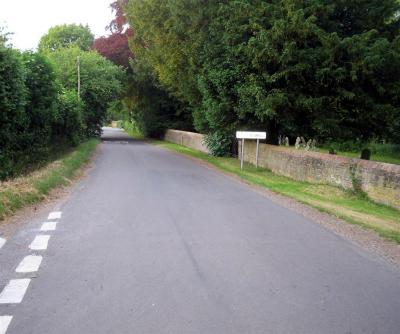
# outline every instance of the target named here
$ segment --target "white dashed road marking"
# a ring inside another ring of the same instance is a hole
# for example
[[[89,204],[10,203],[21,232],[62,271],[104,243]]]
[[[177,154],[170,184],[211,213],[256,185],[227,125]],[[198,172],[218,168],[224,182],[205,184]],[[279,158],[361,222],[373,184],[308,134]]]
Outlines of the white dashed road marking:
[[[43,250],[47,249],[49,238],[50,240],[50,235],[39,235],[35,237],[35,238],[32,242],[29,247],[32,250]]]
[[[58,211],[54,211],[56,212],[51,212],[48,216],[48,220],[59,219],[61,218],[62,212]]]
[[[27,256],[21,261],[16,270],[16,272],[21,273],[27,273],[39,271],[38,270],[42,261],[42,256],[28,255],[30,256]]]
[[[12,304],[19,303],[22,301],[25,294],[30,283],[31,279],[15,279],[10,281],[8,284],[3,290],[0,295],[0,304]]]
[[[3,247],[6,242],[6,239],[2,238],[0,238],[0,249]]]
[[[41,231],[52,231],[56,230],[57,222],[47,222],[43,223],[42,228],[41,226]]]
[[[11,323],[12,317],[13,316],[0,316],[0,334],[5,334],[8,328],[10,323]]]

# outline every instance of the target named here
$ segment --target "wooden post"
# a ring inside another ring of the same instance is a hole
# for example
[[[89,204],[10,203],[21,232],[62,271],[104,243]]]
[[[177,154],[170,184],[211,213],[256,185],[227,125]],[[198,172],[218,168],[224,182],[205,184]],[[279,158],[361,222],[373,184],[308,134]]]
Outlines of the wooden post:
[[[81,83],[80,74],[80,58],[78,55],[77,60],[77,71],[78,77],[77,81],[78,80],[77,84],[78,88],[78,99],[80,100]]]
[[[245,140],[243,137],[241,145],[241,170],[243,170],[244,154],[244,146]]]
[[[256,168],[258,168],[259,151],[259,139],[257,139],[256,154]]]

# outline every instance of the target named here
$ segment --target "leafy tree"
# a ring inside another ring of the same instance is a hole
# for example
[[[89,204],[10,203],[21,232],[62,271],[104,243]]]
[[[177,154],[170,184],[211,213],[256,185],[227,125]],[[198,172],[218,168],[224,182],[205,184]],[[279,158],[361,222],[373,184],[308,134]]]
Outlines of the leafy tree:
[[[122,66],[125,68],[129,68],[129,62],[133,55],[129,47],[128,40],[128,35],[124,33],[115,33],[108,36],[99,37],[95,40],[93,44],[93,49],[100,53],[104,57],[108,59],[117,65]]]
[[[135,60],[132,63],[132,73],[129,77],[129,84],[126,97],[122,100],[130,114],[130,118],[137,125],[138,129],[143,135],[151,137],[161,137],[168,127],[176,127],[180,120],[176,110],[179,103],[168,95],[163,89],[159,88],[150,70],[142,63]]]
[[[91,136],[100,135],[101,127],[106,115],[107,108],[110,102],[119,97],[122,90],[122,83],[124,79],[124,72],[122,68],[117,66],[94,51],[83,51],[77,47],[70,47],[68,48],[62,48],[50,53],[49,57],[55,66],[58,80],[66,90],[76,90],[77,84],[77,57],[80,56],[81,78],[81,98],[85,105],[84,117],[84,121],[86,125],[86,135]]]
[[[282,134],[294,138],[298,136],[314,137],[322,141],[341,140],[367,141],[372,138],[394,140],[399,137],[399,53],[399,5],[397,0],[362,0],[354,2],[341,0],[291,0],[191,1],[177,0],[160,2],[156,0],[130,0],[122,7],[134,32],[130,42],[137,68],[144,68],[157,88],[164,91],[177,101],[178,114],[184,121],[193,117],[193,124],[197,130],[208,134],[207,143],[219,154],[227,150],[230,139],[237,128],[267,129],[272,143]],[[139,90],[144,82],[137,81]],[[185,121],[180,126],[189,127]],[[217,147],[219,141],[223,147]]]
[[[126,0],[114,1],[110,6],[115,14],[115,17],[107,28],[111,33],[111,35],[97,38],[94,42],[92,48],[97,51],[102,55],[116,64],[128,69],[130,68],[129,62],[133,55],[129,47],[129,37],[133,36],[133,31],[126,21],[126,17],[123,11],[123,5],[126,4]]]
[[[147,1],[129,1],[124,7],[128,21],[135,32],[131,39],[131,47],[137,60],[146,62],[150,67],[154,76],[161,86],[177,99],[185,106],[196,106],[200,99],[197,83],[197,75],[200,70],[199,55],[204,42],[207,38],[207,27],[209,20],[208,14],[216,8],[217,4],[213,1],[196,0],[192,1],[179,0],[162,2],[155,0]]]
[[[63,24],[65,25],[60,25],[50,28],[47,34],[42,37],[39,43],[39,52],[49,52],[55,51],[61,48],[76,46],[82,50],[86,51],[90,50],[94,40],[94,36],[87,25],[86,26],[73,24]]]

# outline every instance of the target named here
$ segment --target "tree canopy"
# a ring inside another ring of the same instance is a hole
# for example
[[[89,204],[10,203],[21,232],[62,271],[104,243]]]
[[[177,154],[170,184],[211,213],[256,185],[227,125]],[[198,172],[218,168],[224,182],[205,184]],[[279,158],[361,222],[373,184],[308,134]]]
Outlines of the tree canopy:
[[[62,48],[48,54],[49,58],[53,64],[56,71],[57,77],[60,83],[65,90],[76,90],[77,82],[77,57],[80,56],[81,80],[81,97],[85,105],[84,119],[86,123],[86,130],[88,136],[96,135],[100,134],[102,125],[108,105],[112,101],[118,97],[122,90],[122,86],[124,78],[124,70],[94,51],[83,51],[76,46],[66,48]]]
[[[209,135],[211,146],[213,137],[221,143],[221,138],[232,138],[235,129],[263,129],[269,132],[269,141],[275,142],[280,134],[293,139],[298,136],[311,137],[321,141],[342,140],[367,141],[373,139],[396,141],[400,139],[399,63],[400,59],[399,4],[397,0],[363,0],[355,2],[340,0],[273,0],[209,1],[201,0],[189,1],[128,0],[122,8],[134,33],[129,44],[135,57],[133,68],[147,71],[157,88],[165,91],[167,96],[175,101],[174,121],[177,127],[195,129]]]
[[[61,48],[72,46],[77,46],[82,50],[89,51],[94,41],[94,36],[90,30],[91,29],[87,26],[72,24],[64,24],[55,26],[49,29],[48,33],[43,36],[40,40],[39,45],[39,51],[44,52],[51,51],[55,51]]]

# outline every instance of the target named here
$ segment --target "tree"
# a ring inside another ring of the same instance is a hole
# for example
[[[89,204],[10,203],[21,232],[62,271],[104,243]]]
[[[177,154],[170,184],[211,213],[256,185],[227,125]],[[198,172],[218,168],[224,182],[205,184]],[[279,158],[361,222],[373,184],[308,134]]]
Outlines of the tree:
[[[95,136],[101,134],[101,127],[106,115],[107,108],[110,102],[119,97],[122,90],[122,85],[124,78],[124,70],[103,57],[94,51],[83,51],[74,45],[74,47],[62,48],[48,54],[56,69],[57,77],[62,86],[66,90],[76,90],[77,80],[77,57],[80,56],[81,76],[81,98],[85,105],[84,116],[84,120],[86,127],[86,134],[89,136]]]
[[[108,59],[117,65],[122,66],[125,68],[129,68],[129,62],[133,55],[129,47],[128,40],[129,36],[125,33],[118,33],[120,32],[109,35],[97,38],[94,42],[92,48],[102,55],[104,57]]]
[[[44,52],[55,51],[61,48],[75,46],[82,50],[86,51],[90,50],[94,40],[94,36],[87,25],[86,26],[73,24],[65,24],[61,25],[55,26],[49,29],[48,33],[41,38],[39,44],[39,51]]]
[[[200,99],[199,91],[197,85],[197,76],[201,69],[199,56],[207,36],[207,29],[210,14],[219,6],[214,1],[202,0],[187,1],[183,0],[161,2],[156,0],[147,1],[128,1],[124,8],[128,21],[135,32],[131,38],[131,47],[136,59],[148,63],[156,79],[164,89],[181,102],[184,107],[196,107]]]
[[[140,64],[151,76],[155,85],[178,101],[177,108],[183,120],[192,117],[195,129],[208,135],[207,143],[214,148],[217,142],[228,143],[237,128],[265,129],[269,134],[269,141],[276,142],[279,135],[286,135],[292,139],[298,136],[313,137],[321,141],[342,140],[367,141],[371,139],[396,140],[399,127],[399,60],[399,4],[397,0],[362,0],[355,2],[340,0],[294,0],[188,1],[180,0],[160,2],[155,0],[131,0],[122,8],[135,32],[130,41],[136,64]]]
[[[115,15],[115,17],[107,28],[112,33],[108,36],[103,36],[96,39],[93,44],[92,48],[111,61],[118,65],[122,66],[127,69],[130,67],[129,62],[133,55],[129,47],[129,37],[133,37],[133,31],[126,21],[126,17],[123,11],[123,7],[127,1],[125,0],[119,0],[114,2],[110,5]]]

